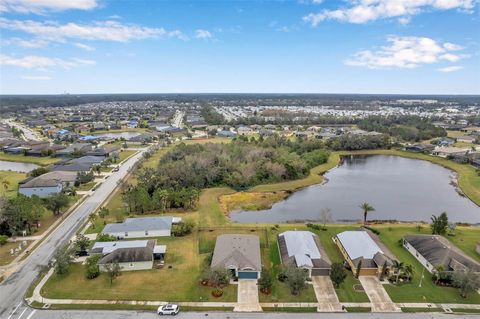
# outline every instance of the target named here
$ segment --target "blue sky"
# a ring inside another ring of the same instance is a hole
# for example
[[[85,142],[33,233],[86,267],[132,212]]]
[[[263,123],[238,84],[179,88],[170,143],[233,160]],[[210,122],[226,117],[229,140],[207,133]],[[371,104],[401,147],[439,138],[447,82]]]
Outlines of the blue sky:
[[[332,93],[474,94],[480,94],[480,27],[479,4],[474,0],[367,0],[216,1],[72,0],[2,0],[0,7],[1,50],[0,55],[0,94],[112,93],[185,93],[208,92]]]

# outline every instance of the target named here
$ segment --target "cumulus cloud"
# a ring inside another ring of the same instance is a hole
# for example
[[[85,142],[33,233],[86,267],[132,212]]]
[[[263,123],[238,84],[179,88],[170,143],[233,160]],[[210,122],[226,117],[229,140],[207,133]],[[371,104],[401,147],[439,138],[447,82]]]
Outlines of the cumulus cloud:
[[[463,66],[448,66],[450,67],[439,68],[438,71],[446,73],[454,72],[459,70],[463,69]]]
[[[91,46],[81,43],[74,43],[74,47],[75,46],[86,51],[95,51],[95,48]]]
[[[38,38],[32,39],[11,38],[4,41],[2,42],[5,44],[10,44],[19,46],[25,48],[38,48],[45,47],[48,43],[49,42],[42,39],[36,39]]]
[[[22,79],[36,81],[43,81],[49,80],[53,79],[49,76],[40,76],[30,75],[29,75],[22,76]]]
[[[202,29],[197,29],[195,32],[195,37],[199,39],[209,39],[213,37],[212,33],[210,31]]]
[[[316,13],[310,13],[302,18],[304,21],[311,24],[312,26],[316,26],[323,21],[328,20],[337,20],[337,21],[361,24],[381,19],[397,18],[401,24],[409,23],[411,16],[416,15],[425,10],[447,10],[456,9],[469,12],[474,8],[475,0],[383,0],[348,0],[349,6],[332,10],[326,10]]]
[[[54,22],[41,22],[29,20],[11,20],[0,17],[0,28],[5,29],[20,31],[34,35],[38,38],[50,41],[58,41],[63,42],[67,39],[100,40],[122,42],[127,42],[131,40],[164,37],[171,37],[186,40],[186,36],[179,30],[168,31],[163,28],[154,28],[146,27],[130,24],[123,24],[118,21],[111,20],[95,22],[91,24],[81,24],[73,23],[61,24]]]
[[[81,10],[89,10],[94,8],[98,5],[96,0],[2,0],[0,3],[0,12],[34,13],[38,14],[43,13],[47,11],[61,11],[74,9]]]
[[[41,56],[29,55],[31,56],[17,57],[12,56],[8,55],[2,54],[0,56],[0,65],[16,66],[21,68],[32,69],[45,70],[50,68],[59,67],[65,69],[69,69],[80,66],[85,65],[92,65],[96,62],[92,60],[87,60],[75,58],[67,60],[58,58],[53,58]]]
[[[441,61],[456,62],[463,58],[467,57],[467,55],[455,54],[451,51],[456,51],[461,47],[451,43],[440,43],[432,39],[425,37],[413,37],[415,36],[406,37],[390,36],[387,40],[389,45],[374,51],[370,50],[365,50],[355,53],[351,58],[344,61],[345,65],[356,66],[363,66],[371,69],[388,68],[414,68],[422,64],[428,64],[437,63]]]

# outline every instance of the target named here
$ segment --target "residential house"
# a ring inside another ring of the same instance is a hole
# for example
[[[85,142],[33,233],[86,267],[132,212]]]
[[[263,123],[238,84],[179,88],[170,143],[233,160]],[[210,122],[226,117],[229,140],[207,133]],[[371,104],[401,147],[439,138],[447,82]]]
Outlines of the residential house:
[[[278,245],[281,258],[282,264],[286,266],[293,266],[304,269],[308,272],[309,277],[316,276],[328,276],[330,273],[331,263],[321,245],[317,235],[309,231],[287,231],[278,235]]]
[[[243,126],[242,126],[237,129],[238,136],[239,135],[246,135],[253,134],[254,132],[251,128]]]
[[[235,132],[224,130],[217,132],[217,136],[222,137],[232,138],[237,136],[237,133]]]
[[[105,123],[101,122],[93,122],[92,125],[93,129],[96,130],[104,130],[108,129],[108,127]]]
[[[166,245],[156,245],[156,240],[134,240],[132,241],[122,241],[100,242],[95,243],[90,252],[92,254],[99,254],[103,257],[99,258],[98,264],[101,271],[106,271],[108,266],[114,263],[118,263],[122,271],[147,270],[152,269],[155,260],[163,260],[166,252]]]
[[[82,156],[84,157],[70,159],[70,160],[63,161],[53,166],[52,171],[65,171],[86,172],[90,172],[94,166],[99,165],[103,162],[104,158],[100,156]]]
[[[457,155],[465,155],[469,153],[470,149],[471,148],[467,148],[447,147],[439,147],[437,146],[432,152],[432,154],[441,157],[447,157]]]
[[[461,136],[457,137],[457,142],[468,143],[474,144],[473,143],[475,142],[476,138],[475,136],[467,135],[463,135],[465,136]]]
[[[435,273],[440,266],[445,271],[450,271],[470,269],[480,274],[480,263],[471,258],[445,238],[438,235],[406,235],[403,240],[403,245],[427,270],[431,273]]]
[[[352,271],[355,276],[379,276],[383,273],[389,270],[392,265],[395,258],[389,251],[380,241],[377,236],[368,230],[358,230],[356,231],[345,231],[336,235],[334,240]],[[360,265],[360,272],[358,273],[359,263]]]
[[[74,143],[63,149],[59,150],[55,153],[55,156],[60,157],[71,157],[76,152],[82,152],[86,153],[92,150],[92,145],[89,143]]]
[[[30,177],[23,181],[19,185],[19,193],[24,195],[30,197],[34,195],[41,197],[47,197],[56,194],[60,193],[66,185],[73,185],[75,181],[77,176],[77,172],[49,172],[36,177]]]
[[[405,147],[406,152],[407,151],[419,153],[428,153],[432,152],[435,148],[435,146],[430,144],[412,144],[414,145],[409,145]]]
[[[259,237],[255,235],[235,234],[225,234],[217,237],[212,259],[211,266],[212,269],[221,268],[225,268],[231,271],[233,276],[239,279],[256,279],[260,278],[261,272],[261,267],[260,246]]]
[[[171,232],[172,224],[179,222],[178,218],[174,218],[170,216],[163,216],[161,217],[153,217],[131,218],[127,218],[124,222],[120,223],[107,224],[103,229],[102,233],[117,237],[118,239],[127,238],[139,238],[158,237],[171,236]]]

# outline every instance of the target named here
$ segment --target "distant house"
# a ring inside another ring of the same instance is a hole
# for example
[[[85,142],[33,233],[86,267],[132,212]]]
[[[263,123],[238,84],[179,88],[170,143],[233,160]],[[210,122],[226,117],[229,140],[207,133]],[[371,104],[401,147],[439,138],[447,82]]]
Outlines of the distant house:
[[[457,142],[468,143],[474,143],[476,139],[476,137],[474,136],[467,135],[463,136],[457,137]]]
[[[19,185],[19,193],[24,195],[28,197],[35,195],[41,197],[47,197],[56,194],[60,193],[66,185],[73,185],[75,181],[77,176],[77,172],[49,172],[34,178],[30,177],[23,181]]]
[[[105,123],[101,122],[94,122],[92,125],[93,129],[96,130],[104,130],[108,129],[108,127]]]
[[[231,271],[233,276],[239,279],[256,279],[260,278],[261,272],[261,267],[260,246],[259,237],[255,235],[233,234],[225,234],[217,237],[212,259],[211,266],[212,269],[221,268],[225,268]]]
[[[217,132],[217,136],[222,137],[232,138],[237,136],[237,133],[235,132],[224,130]]]
[[[403,246],[432,274],[437,271],[438,267],[442,267],[445,271],[449,271],[470,269],[480,274],[480,263],[468,256],[444,237],[437,235],[408,235],[404,237]]]
[[[131,218],[127,218],[124,222],[108,224],[103,229],[102,233],[114,236],[119,239],[124,238],[141,238],[156,237],[171,236],[171,232],[172,224],[179,221],[170,216],[163,216],[161,217],[153,217]]]
[[[122,271],[128,271],[152,269],[155,260],[163,260],[166,252],[166,245],[156,245],[156,240],[134,240],[131,241],[96,242],[89,253],[94,254],[99,254],[102,256],[98,262],[99,267],[101,271],[107,271],[107,266],[114,263],[118,263]]]
[[[143,144],[150,143],[157,137],[155,134],[149,133],[142,133],[142,134],[132,137],[128,140],[128,143],[135,144]]]
[[[334,240],[352,271],[355,276],[357,276],[357,269],[360,262],[360,271],[358,275],[363,276],[380,276],[384,270],[384,265],[388,269],[392,265],[395,258],[379,240],[371,231],[360,230],[356,231],[347,231],[337,234]]]
[[[246,135],[254,133],[254,132],[251,128],[243,126],[242,126],[237,129],[237,133],[240,135]]]
[[[100,146],[88,152],[87,153],[88,156],[94,156],[109,157],[118,155],[120,151],[120,147],[118,146],[113,145],[111,146]]]
[[[429,153],[435,149],[435,146],[430,144],[414,144],[412,145],[406,146],[405,149],[407,151],[419,153]]]
[[[328,276],[330,272],[331,264],[326,254],[321,246],[318,236],[310,231],[287,231],[278,235],[278,245],[281,258],[283,265],[288,266],[292,265],[293,266],[304,269],[308,272],[309,277],[316,276]]]
[[[80,152],[88,152],[92,150],[92,145],[89,143],[74,143],[63,149],[59,150],[55,153],[55,156],[60,157],[70,157],[75,151]]]
[[[470,149],[468,148],[447,147],[435,147],[435,148],[432,152],[432,154],[440,157],[446,157],[456,155],[465,155],[469,153]]]
[[[437,145],[440,146],[449,146],[454,144],[455,142],[455,140],[454,139],[443,137],[445,138],[441,138],[437,140]]]

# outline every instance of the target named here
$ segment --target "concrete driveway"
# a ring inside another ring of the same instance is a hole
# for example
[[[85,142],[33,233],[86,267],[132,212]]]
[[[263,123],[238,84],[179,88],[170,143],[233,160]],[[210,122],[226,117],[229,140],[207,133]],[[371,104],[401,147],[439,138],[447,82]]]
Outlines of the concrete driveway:
[[[392,301],[377,277],[373,276],[359,276],[359,279],[371,303],[372,307],[371,312],[400,312],[401,310],[396,304],[392,302]]]
[[[238,281],[237,300],[237,304],[234,309],[234,311],[239,312],[254,312],[263,311],[259,303],[258,288],[256,279],[243,279]]]
[[[318,302],[317,311],[320,312],[339,312],[343,311],[340,303],[335,291],[333,284],[331,280],[328,276],[312,276],[312,282],[316,297]]]

